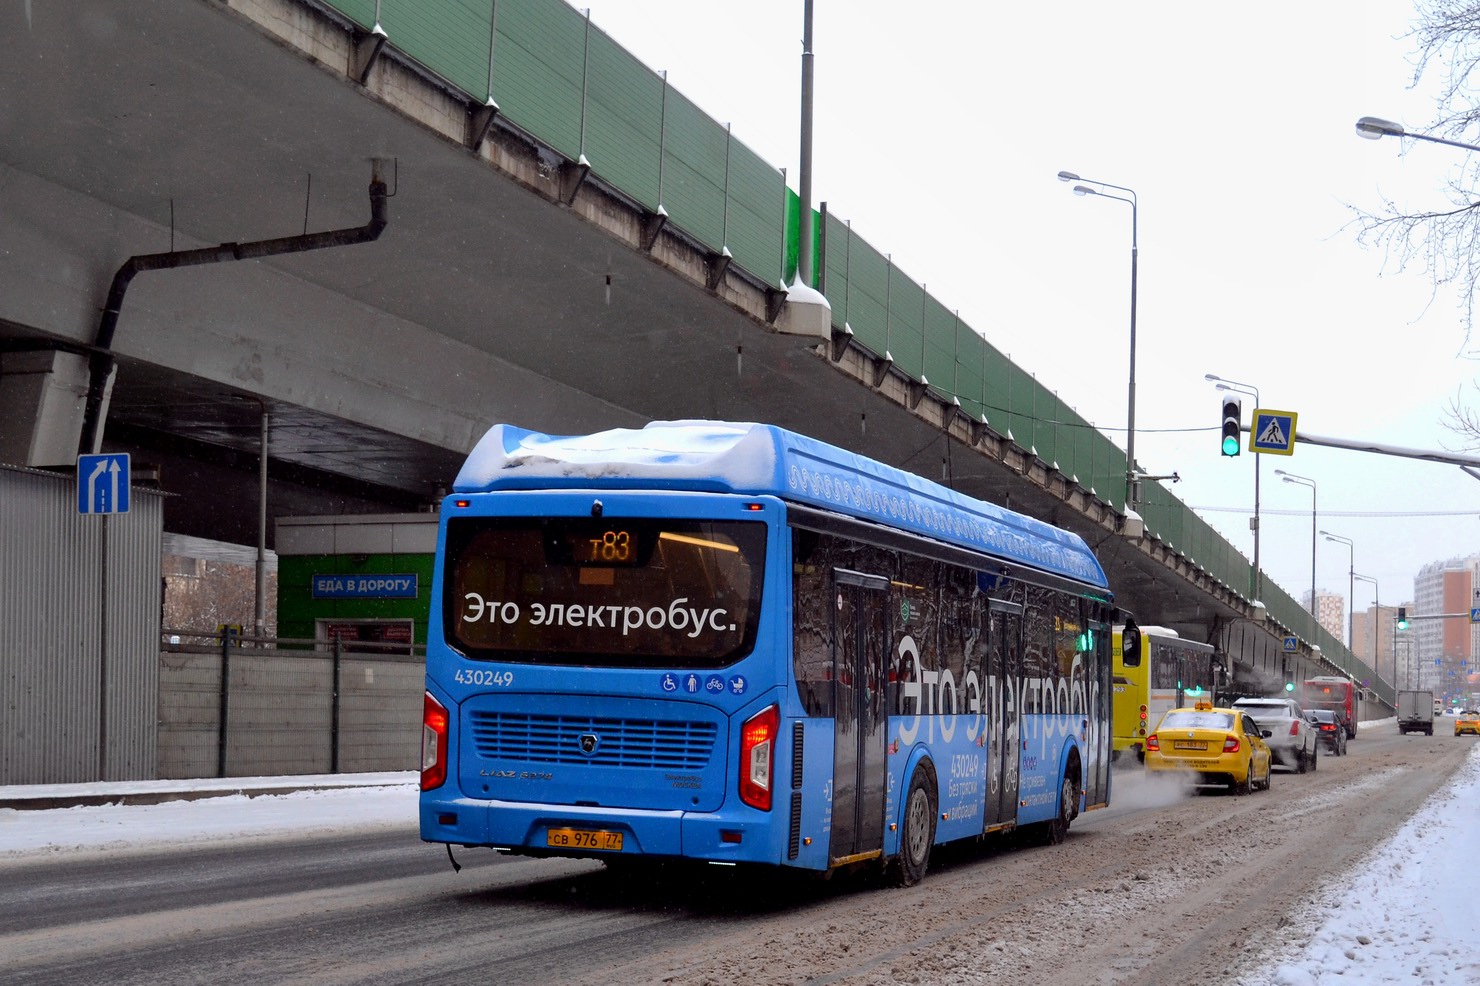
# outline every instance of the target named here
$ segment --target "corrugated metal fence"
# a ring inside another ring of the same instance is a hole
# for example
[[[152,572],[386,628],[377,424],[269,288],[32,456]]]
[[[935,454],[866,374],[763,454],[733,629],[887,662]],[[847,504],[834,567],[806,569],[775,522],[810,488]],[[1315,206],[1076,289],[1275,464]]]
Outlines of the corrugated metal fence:
[[[54,783],[154,778],[155,774],[162,497],[135,486],[128,514],[87,516],[79,513],[76,480],[71,476],[0,466],[0,705],[0,784]]]

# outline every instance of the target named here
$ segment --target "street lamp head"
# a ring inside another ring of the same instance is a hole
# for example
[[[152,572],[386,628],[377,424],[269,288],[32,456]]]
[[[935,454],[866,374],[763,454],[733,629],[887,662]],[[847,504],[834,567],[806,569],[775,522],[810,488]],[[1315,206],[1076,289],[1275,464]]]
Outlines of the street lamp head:
[[[1380,118],[1365,115],[1356,122],[1355,127],[1357,134],[1365,139],[1378,140],[1385,136],[1403,137],[1406,133],[1404,127],[1400,124]]]
[[[1099,195],[1130,203],[1132,211],[1131,237],[1130,308],[1129,337],[1128,405],[1126,433],[1126,490],[1125,503],[1128,514],[1133,513],[1130,509],[1139,499],[1139,485],[1136,478],[1136,385],[1137,205],[1135,191],[1110,183],[1086,179],[1071,171],[1062,170],[1057,173],[1058,180],[1074,183],[1071,190],[1078,196]],[[1129,198],[1103,192],[1080,182],[1084,181],[1126,192]]]

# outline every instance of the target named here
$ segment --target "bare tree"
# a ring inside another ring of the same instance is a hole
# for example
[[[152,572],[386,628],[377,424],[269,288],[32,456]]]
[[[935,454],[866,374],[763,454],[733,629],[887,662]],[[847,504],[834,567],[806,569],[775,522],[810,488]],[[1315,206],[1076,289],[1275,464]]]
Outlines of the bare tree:
[[[213,634],[223,625],[237,625],[251,634],[255,609],[255,571],[252,567],[209,560],[166,555],[164,565],[164,591],[162,621],[165,629]],[[271,572],[266,586],[269,621],[265,632],[271,637],[277,628],[270,615],[275,611],[276,573]]]

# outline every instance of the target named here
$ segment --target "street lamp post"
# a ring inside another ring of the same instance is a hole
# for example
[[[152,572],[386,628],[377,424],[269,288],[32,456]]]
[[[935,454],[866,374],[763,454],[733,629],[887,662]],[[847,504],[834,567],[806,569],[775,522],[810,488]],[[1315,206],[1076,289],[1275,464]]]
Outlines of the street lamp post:
[[[1378,663],[1378,623],[1380,619],[1380,591],[1377,579],[1357,573],[1353,573],[1353,579],[1371,583],[1374,587],[1374,603],[1375,613],[1372,621],[1373,627],[1373,651],[1371,657],[1371,666],[1375,669]]]
[[[1372,116],[1364,116],[1358,120],[1355,126],[1357,134],[1365,139],[1378,140],[1386,136],[1412,139],[1455,147],[1471,151],[1480,152],[1480,146],[1465,143],[1441,137],[1425,134],[1409,132],[1399,123]]]
[[[1393,678],[1395,685],[1399,682],[1400,671],[1399,666],[1398,648],[1399,638],[1399,628],[1398,614],[1395,612],[1391,620],[1392,628],[1391,636],[1392,644],[1393,670]],[[1402,681],[1410,688],[1416,687],[1412,684],[1412,674],[1408,650],[1405,646],[1404,662],[1402,669]]]
[[[1057,176],[1060,181],[1081,183],[1073,185],[1075,195],[1096,195],[1127,203],[1132,207],[1132,235],[1131,258],[1127,434],[1126,447],[1127,460],[1125,505],[1127,510],[1131,510],[1137,501],[1137,473],[1135,456],[1136,366],[1136,332],[1138,257],[1138,213],[1136,193],[1130,188],[1092,179],[1083,179],[1073,172],[1060,171]],[[1126,193],[1126,195],[1117,195],[1102,190],[1107,188]],[[1093,188],[1089,185],[1097,185],[1101,188]]]
[[[1262,458],[1258,453],[1254,453],[1256,465],[1255,471],[1254,514],[1251,524],[1254,537],[1254,582],[1253,591],[1256,601],[1262,594],[1262,574],[1260,568],[1260,481]],[[1257,411],[1260,401],[1258,388],[1252,385],[1231,380],[1210,373],[1205,375],[1206,380],[1216,382],[1216,389],[1222,391],[1231,391],[1253,396]]]
[[[1293,474],[1278,468],[1273,471],[1285,482],[1308,486],[1312,491],[1312,519],[1311,580],[1310,611],[1314,616],[1316,609],[1316,558],[1317,534],[1316,483],[1311,479]]]
[[[813,41],[813,0],[804,0],[804,28],[802,61],[799,177],[798,193],[800,201],[799,218],[798,283],[811,289],[814,278],[812,248],[814,231],[811,205],[813,166],[813,118],[814,100]]]
[[[1349,588],[1348,603],[1349,613],[1348,648],[1350,649],[1353,643],[1352,638],[1353,627],[1351,606],[1353,602],[1354,586],[1354,542],[1347,538],[1322,530],[1320,534],[1328,540],[1346,545],[1349,550]]]

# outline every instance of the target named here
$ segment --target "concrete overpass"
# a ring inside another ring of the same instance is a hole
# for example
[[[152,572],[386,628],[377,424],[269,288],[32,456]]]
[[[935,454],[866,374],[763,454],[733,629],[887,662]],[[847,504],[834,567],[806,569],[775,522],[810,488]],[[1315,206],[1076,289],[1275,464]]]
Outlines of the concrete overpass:
[[[1271,621],[1254,606],[1249,562],[1159,484],[1146,483],[1143,533],[1124,511],[1125,454],[984,341],[835,217],[824,217],[820,264],[830,315],[787,300],[785,179],[560,0],[525,0],[432,9],[402,0],[80,0],[66,5],[10,4],[0,14],[8,54],[0,73],[0,462],[65,471],[87,441],[85,392],[112,365],[100,443],[159,466],[166,530],[248,544],[256,538],[255,474],[262,414],[268,414],[272,515],[413,509],[433,502],[486,425],[499,420],[560,434],[688,416],[779,422],[1077,531],[1097,548],[1121,603],[1145,621],[1221,642],[1251,675],[1292,659],[1300,673],[1336,668],[1371,676],[1276,585],[1260,590]],[[384,181],[385,228],[363,243],[284,253],[243,248],[370,224],[376,206],[371,174]],[[131,259],[193,252],[210,263],[144,266],[110,316],[110,288]],[[1286,635],[1300,639],[1294,654],[1279,654]]]

